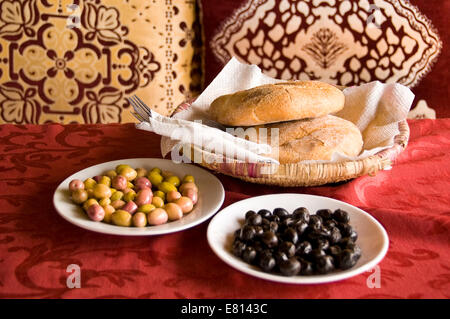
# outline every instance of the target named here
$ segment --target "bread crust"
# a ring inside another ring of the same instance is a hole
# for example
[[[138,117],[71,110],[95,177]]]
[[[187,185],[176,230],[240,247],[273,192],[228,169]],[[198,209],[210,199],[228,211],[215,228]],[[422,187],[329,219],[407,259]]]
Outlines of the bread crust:
[[[231,94],[221,96],[214,100],[210,106],[209,113],[212,119],[222,124],[232,126],[250,126],[322,116],[339,111],[344,107],[345,97],[341,90],[329,84],[317,81],[290,81],[264,85]]]
[[[264,154],[272,158],[278,159],[281,164],[292,163],[296,163],[307,160],[331,160],[334,152],[337,152],[352,157],[359,155],[363,146],[363,142],[362,135],[359,129],[351,122],[335,116],[327,115],[323,117],[258,126],[255,127],[257,131],[256,135],[258,143],[267,143],[272,145],[273,150],[271,154]],[[279,140],[278,148],[273,140],[274,128],[278,128]],[[267,139],[263,140],[261,128],[267,128]]]

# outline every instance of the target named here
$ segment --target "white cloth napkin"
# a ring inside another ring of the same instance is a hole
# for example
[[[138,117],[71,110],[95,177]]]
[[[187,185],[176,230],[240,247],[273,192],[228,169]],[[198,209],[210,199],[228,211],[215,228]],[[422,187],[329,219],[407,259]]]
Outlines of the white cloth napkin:
[[[346,99],[344,108],[335,115],[353,122],[361,130],[364,142],[363,150],[359,156],[351,158],[339,153],[334,154],[331,161],[319,161],[322,162],[333,162],[351,159],[360,159],[373,155],[382,150],[393,146],[395,136],[399,134],[398,122],[406,119],[415,95],[406,87],[397,83],[386,84],[376,81],[358,86],[349,87],[343,90]],[[159,125],[168,119],[159,115],[150,123],[137,124],[137,128],[150,130],[162,135],[161,150],[163,156],[170,152],[177,143],[186,143],[187,139],[183,138],[183,134],[170,138],[176,125],[182,125],[186,130],[186,136],[190,136],[187,132],[193,132],[194,120],[210,120],[207,111],[212,101],[222,95],[227,94],[265,84],[280,82],[281,80],[275,79],[263,74],[257,66],[240,63],[236,58],[232,58],[217,76],[195,101],[189,109],[174,115],[170,122],[175,126],[166,126]],[[266,144],[260,148],[247,141],[227,135],[226,141],[232,143],[227,145],[237,153],[237,159],[256,162],[261,161],[270,161],[270,159],[257,154],[265,154],[268,149]],[[214,128],[195,126],[201,134],[211,141],[217,141],[226,137],[224,132]],[[179,119],[181,122],[172,122]]]

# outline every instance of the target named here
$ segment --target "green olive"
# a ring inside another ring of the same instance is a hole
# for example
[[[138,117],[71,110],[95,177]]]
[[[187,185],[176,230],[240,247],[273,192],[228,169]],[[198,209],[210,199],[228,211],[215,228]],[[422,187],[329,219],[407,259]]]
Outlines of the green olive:
[[[147,224],[147,216],[145,213],[141,212],[136,212],[132,217],[133,226],[138,227],[145,227]]]
[[[123,200],[127,202],[134,200],[136,196],[136,192],[134,190],[130,190],[123,196]]]
[[[146,204],[139,206],[137,211],[139,212],[148,213],[152,211],[152,210],[156,208],[154,205],[150,204]]]
[[[102,198],[99,202],[100,206],[104,206],[112,204],[111,203],[111,199],[109,198]]]
[[[162,208],[164,205],[164,200],[162,198],[158,197],[153,197],[152,201],[152,205],[153,205],[157,208]]]
[[[183,216],[183,212],[181,207],[176,204],[172,203],[169,203],[165,205],[164,208],[168,215],[168,219],[171,221],[178,220],[182,218]]]
[[[163,191],[161,192],[167,193],[171,191],[177,191],[177,188],[172,184],[168,182],[162,182],[162,183],[158,185],[158,190]]]
[[[94,196],[98,199],[106,198],[110,198],[112,194],[110,189],[107,185],[101,184],[97,184],[94,188]]]
[[[121,165],[117,165],[115,169],[116,173],[119,174],[120,174],[123,169],[127,167],[130,168],[131,168],[130,165],[124,164],[119,164]]]
[[[111,186],[111,178],[107,176],[102,176],[99,182],[97,183],[99,184],[103,184],[109,187]]]
[[[112,207],[117,210],[122,208],[126,203],[122,200],[114,200],[116,201],[112,201],[111,204]]]
[[[181,194],[182,193],[187,189],[191,188],[193,189],[197,192],[198,192],[198,188],[195,183],[191,182],[189,182],[185,183],[181,184],[181,185],[178,190]]]
[[[109,177],[111,179],[113,179],[116,175],[117,177],[117,174],[115,170],[110,170],[106,172],[105,175]]]
[[[155,167],[151,169],[150,173],[155,172],[159,174],[161,174],[161,172],[162,172],[160,168],[156,167]]]
[[[89,207],[90,206],[94,204],[98,204],[98,201],[96,199],[92,198],[90,199],[88,199],[85,203],[84,201],[83,208],[86,212]]]
[[[175,176],[169,176],[169,177],[165,179],[165,181],[172,184],[176,187],[178,187],[180,185],[180,181],[179,177],[174,175]]]
[[[191,175],[185,175],[182,181],[184,183],[190,182],[194,183],[195,181],[194,177]]]
[[[80,204],[88,200],[88,193],[86,190],[82,189],[78,189],[73,192],[72,193],[72,199],[75,203]]]
[[[176,175],[172,172],[170,171],[163,171],[160,173],[163,177],[163,178],[167,179],[168,177]]]
[[[127,188],[133,189],[135,187],[134,184],[128,181],[127,184]]]
[[[159,191],[155,191],[153,194],[154,197],[159,197],[163,199],[164,202],[166,198],[166,197],[165,193],[161,191],[157,190]]]
[[[147,176],[148,172],[145,168],[137,168],[136,171],[137,173],[137,177],[143,177]]]
[[[89,200],[91,198],[95,198],[94,193],[94,192],[93,188],[88,188],[90,189],[86,189],[88,196]]]
[[[128,212],[124,210],[118,210],[114,212],[111,217],[112,223],[118,226],[129,227],[131,226],[132,222],[132,215]]]
[[[84,181],[85,190],[86,189],[93,189],[94,187],[97,183],[93,178],[89,178]]]
[[[137,176],[137,171],[130,167],[125,167],[120,171],[119,175],[123,176],[129,181],[130,181],[134,180]]]
[[[158,172],[154,171],[156,172],[150,172],[148,176],[147,176],[152,185],[157,186],[163,181],[163,178]]]
[[[115,208],[113,206],[109,205],[104,205],[106,206],[102,206],[105,212],[105,215],[102,221],[106,223],[111,223],[112,219],[112,215],[115,211]]]
[[[122,199],[124,195],[123,192],[119,191],[114,192],[111,196],[111,201],[120,200]]]
[[[162,208],[157,208],[151,212],[147,215],[148,224],[151,225],[159,225],[163,224],[167,222],[168,218],[167,212]]]

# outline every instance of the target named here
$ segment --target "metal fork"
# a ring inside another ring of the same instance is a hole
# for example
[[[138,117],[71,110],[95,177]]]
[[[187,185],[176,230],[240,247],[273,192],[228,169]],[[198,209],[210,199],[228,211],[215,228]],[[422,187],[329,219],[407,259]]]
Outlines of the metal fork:
[[[130,104],[133,108],[135,112],[132,112],[133,116],[139,120],[141,122],[146,122],[151,115],[150,108],[136,95],[131,96],[133,97],[126,98]]]
[[[139,120],[140,122],[144,122],[148,121],[147,119],[152,116],[151,115],[150,109],[138,96],[134,95],[131,97],[127,98],[128,101],[132,106],[136,113],[132,112],[133,116]],[[223,131],[226,131],[226,127],[221,124],[214,121],[208,119],[204,119],[203,122],[205,125],[219,129]]]

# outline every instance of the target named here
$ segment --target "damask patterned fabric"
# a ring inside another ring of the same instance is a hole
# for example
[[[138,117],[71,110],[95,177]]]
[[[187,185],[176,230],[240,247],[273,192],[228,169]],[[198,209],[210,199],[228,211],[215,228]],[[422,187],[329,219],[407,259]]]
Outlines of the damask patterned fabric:
[[[0,122],[21,123],[44,123],[49,122],[72,123],[106,123],[134,121],[125,98],[136,93],[150,106],[165,115],[170,114],[177,105],[191,96],[193,90],[198,90],[198,75],[196,84],[191,75],[194,50],[193,46],[195,22],[195,5],[194,1],[152,0],[145,1],[137,0],[0,0]]]
[[[58,216],[52,205],[53,193],[59,183],[73,173],[91,165],[117,159],[140,157],[160,157],[159,149],[160,137],[152,133],[136,130],[132,124],[120,125],[0,125],[0,157],[2,161],[0,169],[0,298],[97,298],[354,298],[450,298],[450,184],[450,119],[409,121],[412,135],[408,146],[400,155],[391,171],[380,171],[375,177],[364,176],[346,183],[308,188],[282,188],[251,184],[223,175],[216,176],[223,182],[226,193],[224,206],[252,196],[284,192],[305,193],[332,197],[360,207],[380,221],[387,231],[390,241],[388,253],[380,265],[380,288],[368,288],[367,281],[373,270],[343,281],[330,284],[300,286],[275,283],[251,277],[231,268],[217,257],[208,246],[206,236],[208,221],[193,228],[173,234],[149,237],[122,237],[93,233],[70,224]],[[71,289],[65,284],[69,274],[66,270],[70,264],[79,264],[81,271],[81,289]]]
[[[234,0],[217,3],[209,0],[202,0],[203,28],[206,46],[205,57],[205,69],[206,83],[210,82],[231,56],[235,56],[242,61],[257,65],[268,75],[282,79],[319,80],[344,86],[357,85],[376,80],[384,82],[397,82],[413,88],[418,87],[423,78],[428,75],[442,50],[442,41],[437,30],[429,19],[421,11],[422,7],[432,7],[432,12],[445,11],[450,13],[448,2],[442,9],[432,3],[420,0],[420,8],[406,0],[347,0],[343,1],[329,0],[325,1],[303,0]],[[437,69],[442,76],[436,79],[442,83],[428,87],[433,91],[419,90],[418,100],[426,99],[431,108],[447,108],[439,94],[445,93],[448,99],[448,76],[444,71]],[[432,92],[436,92],[437,96],[432,96]],[[441,24],[440,15],[437,20]]]

